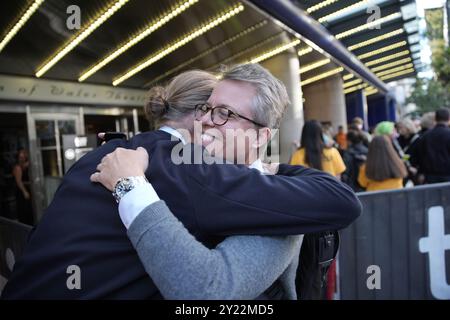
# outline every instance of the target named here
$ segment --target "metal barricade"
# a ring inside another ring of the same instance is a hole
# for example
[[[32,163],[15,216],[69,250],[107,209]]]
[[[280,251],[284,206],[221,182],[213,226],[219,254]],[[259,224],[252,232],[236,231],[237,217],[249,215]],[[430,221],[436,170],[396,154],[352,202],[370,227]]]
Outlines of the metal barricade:
[[[12,271],[15,262],[22,253],[26,244],[30,232],[32,227],[15,221],[0,217],[0,295]]]
[[[390,191],[361,193],[357,194],[363,205],[363,213],[351,226],[341,232],[341,244],[339,258],[340,299],[450,299],[450,183],[442,183]]]

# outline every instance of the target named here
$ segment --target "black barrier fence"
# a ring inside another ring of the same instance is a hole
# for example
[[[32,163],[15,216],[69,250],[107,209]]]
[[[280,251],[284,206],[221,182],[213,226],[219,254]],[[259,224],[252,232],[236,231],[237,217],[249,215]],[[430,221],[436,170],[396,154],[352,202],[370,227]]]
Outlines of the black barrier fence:
[[[32,228],[31,226],[0,217],[0,295],[3,288],[12,271],[13,266],[18,257],[20,256],[24,249],[29,233]]]
[[[341,232],[341,244],[339,256],[340,299],[450,299],[450,182],[382,192],[371,192],[357,194],[363,205],[363,213],[351,226]]]
[[[363,213],[351,226],[341,232],[341,245],[339,255],[339,269],[340,299],[450,299],[450,227],[450,183],[422,186],[392,191],[361,193],[357,195],[363,204]],[[11,272],[12,266],[23,250],[31,227],[23,224],[0,217],[0,293]]]

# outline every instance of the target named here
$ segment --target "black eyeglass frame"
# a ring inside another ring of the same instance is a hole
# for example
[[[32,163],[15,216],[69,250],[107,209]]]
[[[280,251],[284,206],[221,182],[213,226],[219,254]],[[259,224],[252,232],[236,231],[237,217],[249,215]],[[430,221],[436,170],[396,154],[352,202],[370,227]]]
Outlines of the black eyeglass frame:
[[[266,126],[259,123],[236,112],[232,111],[225,106],[221,106],[211,107],[209,104],[205,103],[201,103],[203,104],[199,104],[195,105],[195,116],[196,120],[200,120],[198,119],[197,118],[197,111],[200,110],[203,114],[204,115],[211,111],[211,121],[216,125],[220,126],[225,125],[228,121],[231,115],[241,118],[250,122],[260,127],[266,127]],[[222,109],[228,111],[227,118],[224,122],[220,124],[215,122],[213,114],[215,109]],[[204,112],[206,111],[199,109],[205,105],[208,109],[206,112]]]

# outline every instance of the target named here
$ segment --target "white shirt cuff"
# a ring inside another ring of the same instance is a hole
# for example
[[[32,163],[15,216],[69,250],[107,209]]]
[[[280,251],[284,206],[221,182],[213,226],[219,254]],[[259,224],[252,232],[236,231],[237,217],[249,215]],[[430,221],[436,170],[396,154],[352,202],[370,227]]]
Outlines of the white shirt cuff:
[[[144,209],[148,206],[160,200],[160,199],[150,182],[142,185],[137,186],[132,190],[124,195],[121,199],[119,203],[119,214],[122,221],[126,228],[128,229],[134,220],[140,213]]]

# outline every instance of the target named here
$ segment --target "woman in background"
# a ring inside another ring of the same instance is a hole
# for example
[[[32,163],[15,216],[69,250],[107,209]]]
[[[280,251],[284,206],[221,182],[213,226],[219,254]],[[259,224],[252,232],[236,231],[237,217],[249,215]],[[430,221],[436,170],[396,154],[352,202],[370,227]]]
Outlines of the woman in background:
[[[321,124],[316,120],[310,120],[305,123],[302,131],[300,148],[294,153],[289,164],[296,165],[300,165],[324,171],[338,178],[345,171],[346,167],[338,150],[333,147],[326,147],[323,135]]]
[[[407,175],[407,171],[405,165],[396,152],[389,137],[385,135],[381,135],[373,138],[372,142],[370,143],[367,158],[367,162],[361,166],[358,178],[359,184],[367,190],[365,191],[371,191],[403,188],[403,180]]]
[[[358,178],[360,167],[366,162],[367,158],[368,148],[364,145],[363,141],[364,137],[359,131],[355,130],[348,130],[347,136],[348,148],[344,153],[343,158],[346,168],[345,172],[341,176],[342,181],[350,186],[355,192],[359,192],[365,190],[358,184]]]
[[[25,149],[20,149],[17,154],[16,164],[14,165],[12,173],[15,179],[16,189],[16,194],[17,216],[19,221],[29,225],[33,225],[33,219],[31,201],[30,185],[30,181],[28,171],[29,165],[28,154]]]
[[[300,297],[307,300],[316,300],[325,298],[329,300],[333,299],[336,283],[336,269],[335,260],[329,265],[329,270],[321,271],[317,267],[319,262],[309,258],[312,255],[316,259],[320,259],[319,254],[320,240],[324,239],[325,233],[328,236],[332,235],[338,239],[337,231],[331,230],[328,232],[305,234],[300,253],[300,265],[297,274],[296,282],[298,287],[303,288],[307,288],[308,295],[306,296],[300,292]],[[347,169],[339,152],[336,148],[327,146],[321,124],[316,120],[308,120],[304,125],[302,131],[300,148],[294,153],[289,164],[296,165],[301,165],[326,172],[340,179],[342,173]],[[316,270],[315,276],[308,278],[304,276],[311,269]],[[303,263],[308,260],[310,263]],[[322,280],[326,278],[326,283]]]

